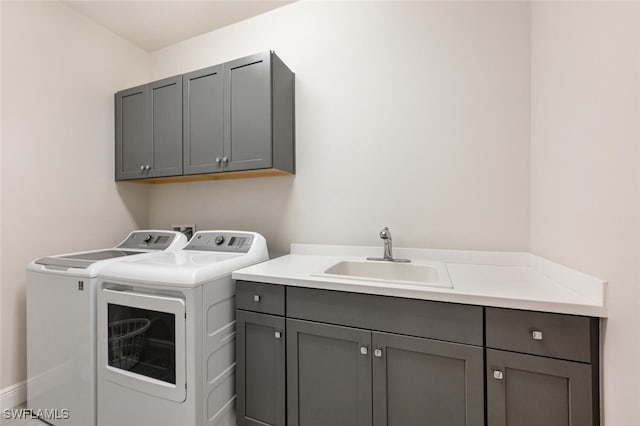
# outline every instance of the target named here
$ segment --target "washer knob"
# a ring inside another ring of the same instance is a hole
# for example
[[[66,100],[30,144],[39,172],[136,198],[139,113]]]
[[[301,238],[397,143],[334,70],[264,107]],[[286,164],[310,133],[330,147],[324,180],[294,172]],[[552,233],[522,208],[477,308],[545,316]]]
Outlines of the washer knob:
[[[216,245],[221,245],[225,240],[224,236],[220,235],[217,235],[214,241]]]
[[[144,242],[147,243],[152,239],[152,235],[148,234],[150,235],[148,235],[144,238]]]

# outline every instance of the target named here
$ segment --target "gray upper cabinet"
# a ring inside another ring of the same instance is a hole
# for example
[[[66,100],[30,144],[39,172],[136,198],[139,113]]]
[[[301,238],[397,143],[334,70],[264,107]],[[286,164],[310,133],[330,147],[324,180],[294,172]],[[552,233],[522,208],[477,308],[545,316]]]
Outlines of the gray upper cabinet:
[[[272,52],[265,52],[116,93],[116,180],[144,179],[140,182],[153,183],[291,174],[295,173],[295,110],[294,73]]]
[[[267,52],[239,59],[225,64],[224,77],[226,98],[225,107],[224,166],[227,171],[269,168],[272,164],[271,105],[271,54]]]
[[[222,171],[223,145],[224,128],[223,123],[223,66],[219,65],[183,75],[184,157],[184,174],[214,173]]]
[[[150,162],[151,143],[149,122],[148,99],[148,85],[143,85],[116,93],[115,98],[115,122],[116,126],[115,139],[116,143],[115,150],[115,169],[116,180],[145,178],[145,165]]]
[[[182,174],[182,76],[176,76],[116,93],[115,98],[116,118],[116,154],[115,158],[116,180],[140,179],[163,176],[173,176]]]

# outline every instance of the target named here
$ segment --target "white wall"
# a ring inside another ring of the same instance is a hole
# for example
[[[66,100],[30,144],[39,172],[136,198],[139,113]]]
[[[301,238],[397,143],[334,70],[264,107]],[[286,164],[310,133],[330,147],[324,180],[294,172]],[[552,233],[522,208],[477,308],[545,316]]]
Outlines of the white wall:
[[[152,78],[156,79],[208,66],[272,48],[296,74],[297,176],[153,186],[150,196],[150,224],[164,228],[174,223],[196,223],[200,229],[235,228],[256,230],[267,236],[272,254],[286,253],[291,242],[378,244],[377,232],[385,225],[391,228],[397,246],[511,250],[528,250],[529,214],[530,11],[528,3],[348,2],[300,2],[152,53]]]
[[[25,325],[25,267],[29,261],[39,256],[67,251],[103,247],[117,243],[129,230],[147,225],[147,189],[133,184],[114,184],[114,154],[113,93],[119,89],[146,81],[150,79],[148,54],[80,15],[60,2],[2,2],[2,153],[1,157],[2,239],[1,304],[2,355],[0,389],[20,382],[26,378]]]
[[[638,424],[638,406],[640,391],[640,268],[640,73],[640,3],[557,3],[535,2],[532,7],[532,126],[531,161],[531,250],[535,253],[609,280],[608,307],[609,317],[604,326],[603,388],[605,424],[610,426]]]

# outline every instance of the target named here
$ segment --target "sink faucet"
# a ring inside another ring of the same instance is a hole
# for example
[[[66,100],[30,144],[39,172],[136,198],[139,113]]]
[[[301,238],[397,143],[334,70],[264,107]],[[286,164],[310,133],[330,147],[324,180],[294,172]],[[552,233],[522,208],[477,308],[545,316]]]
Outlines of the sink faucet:
[[[388,227],[384,227],[379,233],[379,237],[383,240],[384,244],[384,253],[382,258],[368,257],[367,260],[381,261],[400,262],[407,263],[411,261],[408,259],[397,259],[393,258],[392,249],[392,236],[390,231]]]

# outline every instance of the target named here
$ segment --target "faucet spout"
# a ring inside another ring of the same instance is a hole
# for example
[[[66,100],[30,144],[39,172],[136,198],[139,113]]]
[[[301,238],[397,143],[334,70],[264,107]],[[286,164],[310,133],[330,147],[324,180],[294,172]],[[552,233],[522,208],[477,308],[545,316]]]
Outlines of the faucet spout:
[[[379,237],[383,240],[384,246],[384,252],[382,258],[376,258],[368,257],[367,260],[383,261],[398,262],[403,262],[407,263],[411,261],[407,259],[394,259],[392,251],[392,237],[391,232],[388,227],[384,227],[379,233]]]

